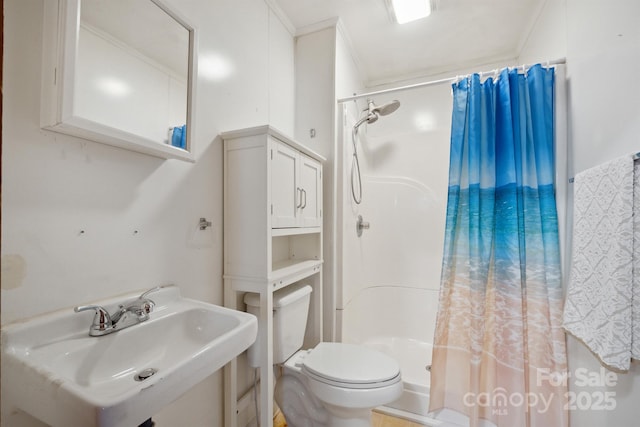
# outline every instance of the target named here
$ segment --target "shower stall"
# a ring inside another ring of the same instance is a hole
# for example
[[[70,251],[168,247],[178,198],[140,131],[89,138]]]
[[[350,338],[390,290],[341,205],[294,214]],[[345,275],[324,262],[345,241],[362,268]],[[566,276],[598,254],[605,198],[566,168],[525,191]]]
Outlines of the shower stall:
[[[400,363],[405,392],[393,406],[407,415],[425,416],[428,409],[430,360],[437,308],[446,212],[452,99],[450,85],[437,85],[389,95],[378,95],[372,100],[362,99],[343,103],[340,125],[342,131],[336,146],[338,177],[338,246],[338,264],[336,294],[336,322],[338,339],[345,342],[360,344],[378,349],[394,357]],[[371,120],[372,103],[384,113]],[[358,217],[367,228],[358,225]]]
[[[335,282],[336,338],[344,342],[360,344],[381,350],[395,358],[400,364],[404,385],[404,395],[386,410],[425,425],[438,425],[428,416],[431,354],[438,304],[448,187],[452,100],[450,84],[437,84],[412,88],[401,92],[377,94],[373,98],[373,105],[383,108],[397,98],[400,102],[399,109],[367,121],[372,107],[366,98],[339,103],[338,134],[335,150],[336,168],[336,260]],[[570,167],[567,162],[566,90],[564,65],[556,65],[555,111],[556,195],[559,222],[560,242],[566,242],[566,218],[572,215],[567,210],[567,178]],[[465,418],[446,410],[437,414],[439,419],[465,425]],[[352,190],[354,163],[359,164],[361,187],[360,193]],[[560,248],[565,272],[567,263],[564,243]],[[357,163],[352,160],[357,149]],[[356,133],[353,126],[360,122]]]

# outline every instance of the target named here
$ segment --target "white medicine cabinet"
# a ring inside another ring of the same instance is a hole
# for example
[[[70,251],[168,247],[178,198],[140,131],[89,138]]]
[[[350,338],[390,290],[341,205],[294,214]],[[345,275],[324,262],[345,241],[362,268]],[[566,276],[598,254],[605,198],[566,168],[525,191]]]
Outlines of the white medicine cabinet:
[[[41,128],[162,158],[193,161],[193,109],[197,66],[196,31],[180,14],[159,0],[46,0],[44,21],[41,120]]]
[[[221,135],[224,141],[225,275],[237,277],[256,277],[274,283],[284,276],[311,273],[322,263],[322,167],[323,157],[286,136],[271,126],[261,126],[226,132]]]

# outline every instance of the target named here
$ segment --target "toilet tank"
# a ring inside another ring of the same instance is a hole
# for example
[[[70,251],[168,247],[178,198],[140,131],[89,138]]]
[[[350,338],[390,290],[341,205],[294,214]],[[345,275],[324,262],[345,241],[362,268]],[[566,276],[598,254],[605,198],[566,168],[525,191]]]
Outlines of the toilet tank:
[[[288,358],[301,348],[303,344],[312,289],[308,284],[301,283],[288,286],[273,293],[273,364],[284,363]],[[253,345],[247,350],[248,362],[251,367],[258,367],[260,363],[259,357],[260,339],[261,330],[264,326],[258,322],[258,337]],[[260,303],[260,295],[255,293],[245,293],[244,300],[248,312],[259,317]]]

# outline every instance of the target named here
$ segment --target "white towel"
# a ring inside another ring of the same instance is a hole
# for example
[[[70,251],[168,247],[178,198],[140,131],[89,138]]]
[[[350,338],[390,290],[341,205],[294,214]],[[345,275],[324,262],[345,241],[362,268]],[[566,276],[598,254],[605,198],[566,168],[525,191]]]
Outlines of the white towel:
[[[565,302],[563,328],[579,339],[610,369],[625,371],[630,368],[630,359],[640,356],[640,278],[634,279],[640,272],[640,197],[640,168],[634,173],[634,156],[628,155],[577,174],[574,181],[574,221],[571,277]],[[634,228],[634,204],[637,211]]]
[[[632,284],[633,288],[632,293],[632,323],[633,327],[632,332],[632,336],[631,359],[640,360],[640,162],[634,162],[634,242],[633,265],[633,280]]]

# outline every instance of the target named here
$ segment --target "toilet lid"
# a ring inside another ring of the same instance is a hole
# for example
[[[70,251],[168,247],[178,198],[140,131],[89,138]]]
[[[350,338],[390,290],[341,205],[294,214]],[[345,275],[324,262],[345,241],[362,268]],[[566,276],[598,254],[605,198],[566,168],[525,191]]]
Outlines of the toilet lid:
[[[351,384],[368,384],[384,382],[397,377],[400,372],[398,363],[392,358],[383,353],[363,346],[341,343],[331,343],[325,342],[317,345],[303,360],[303,366],[307,371],[316,376],[335,382]]]

